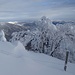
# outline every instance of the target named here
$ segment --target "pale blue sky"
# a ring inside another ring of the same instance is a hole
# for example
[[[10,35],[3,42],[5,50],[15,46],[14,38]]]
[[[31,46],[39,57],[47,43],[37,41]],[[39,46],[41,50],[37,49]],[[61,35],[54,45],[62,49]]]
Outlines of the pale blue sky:
[[[15,19],[14,20],[20,19],[18,20],[23,19],[32,19],[33,17],[33,19],[37,18],[41,18],[40,17],[45,15],[46,16],[50,18],[52,20],[71,20],[75,21],[75,0],[0,0],[0,20],[8,20],[6,19],[11,20]]]

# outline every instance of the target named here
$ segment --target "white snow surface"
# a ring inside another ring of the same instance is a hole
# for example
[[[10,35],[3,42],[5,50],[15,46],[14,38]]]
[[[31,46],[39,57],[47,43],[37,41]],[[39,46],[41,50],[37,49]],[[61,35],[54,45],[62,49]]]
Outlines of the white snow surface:
[[[65,72],[63,68],[64,68],[64,61],[62,61],[60,60],[49,56],[41,53],[36,53],[25,50],[25,49],[21,43],[19,41],[18,44],[15,46],[8,42],[0,42],[0,75],[75,75],[75,64],[68,63],[67,71]]]
[[[17,24],[19,22],[15,21],[13,22],[9,22],[7,23],[13,24]]]

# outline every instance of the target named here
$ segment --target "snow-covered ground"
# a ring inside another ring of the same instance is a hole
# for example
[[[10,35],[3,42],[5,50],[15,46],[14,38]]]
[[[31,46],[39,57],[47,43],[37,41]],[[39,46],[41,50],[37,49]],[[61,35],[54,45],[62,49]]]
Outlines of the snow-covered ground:
[[[63,68],[64,68],[64,61],[62,61],[58,59],[51,57],[41,53],[36,53],[25,50],[23,46],[19,41],[18,44],[15,46],[10,43],[6,42],[0,42],[0,75],[75,75],[75,64],[68,63],[67,71],[65,72]]]

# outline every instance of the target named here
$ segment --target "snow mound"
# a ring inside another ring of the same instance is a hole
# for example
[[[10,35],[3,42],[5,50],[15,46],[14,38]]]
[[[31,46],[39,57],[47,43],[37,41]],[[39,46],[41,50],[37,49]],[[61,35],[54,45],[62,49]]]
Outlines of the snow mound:
[[[15,47],[14,45],[13,45],[9,42],[4,42],[0,41],[0,52],[6,54],[11,54],[12,52]]]
[[[13,53],[14,56],[18,57],[22,57],[27,54],[27,50],[26,52],[25,48],[22,43],[18,41],[17,44],[17,45],[14,49],[12,53]]]
[[[17,41],[15,45],[11,44],[13,43],[8,42],[4,42],[0,41],[0,53],[2,53],[7,55],[11,55],[15,57],[16,57],[20,58],[18,57],[28,56],[28,52],[27,51],[21,42],[18,41],[18,43]]]

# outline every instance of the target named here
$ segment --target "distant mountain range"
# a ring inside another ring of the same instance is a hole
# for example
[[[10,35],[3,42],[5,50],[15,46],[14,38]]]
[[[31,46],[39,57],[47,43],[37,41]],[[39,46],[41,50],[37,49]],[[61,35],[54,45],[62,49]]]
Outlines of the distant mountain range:
[[[22,31],[25,30],[23,31],[31,30],[31,31],[37,28],[36,22],[35,21],[33,22],[0,22],[0,30],[4,30],[5,34],[7,40],[10,41],[8,40],[13,37],[10,35],[14,32]],[[59,21],[52,21],[52,24],[56,25],[61,24],[62,25],[70,23],[70,24],[74,24],[75,26],[75,22],[71,22]]]
[[[55,25],[62,24],[60,25],[67,24],[75,24],[75,22],[69,21],[70,22],[62,21],[53,21],[52,23]]]
[[[23,31],[21,30],[25,30],[27,29],[23,26],[16,25],[9,23],[0,23],[0,30],[4,30],[5,34],[6,37],[9,42],[10,37],[11,39],[11,34],[14,32]]]

